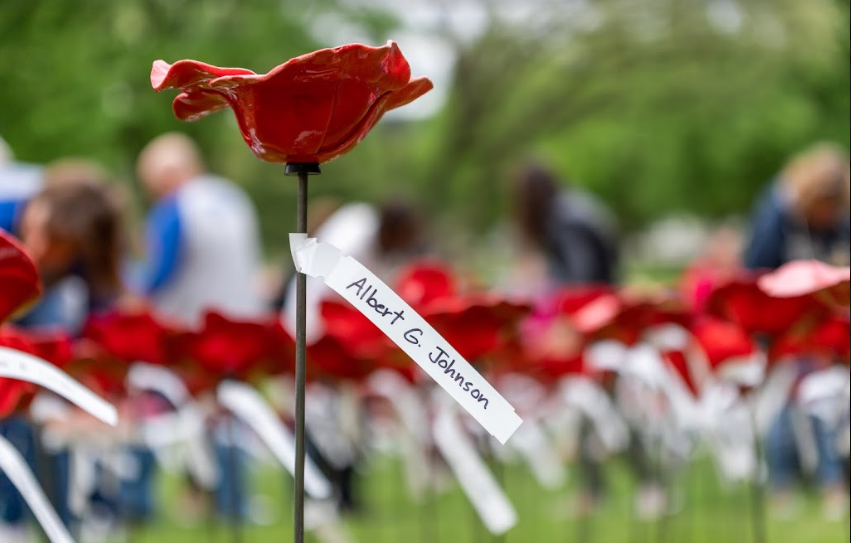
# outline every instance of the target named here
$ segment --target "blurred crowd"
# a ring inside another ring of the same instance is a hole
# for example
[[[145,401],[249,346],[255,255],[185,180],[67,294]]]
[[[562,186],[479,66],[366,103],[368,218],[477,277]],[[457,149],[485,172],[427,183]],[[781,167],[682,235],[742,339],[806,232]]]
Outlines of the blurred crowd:
[[[793,262],[817,261],[845,268],[851,259],[849,223],[849,162],[846,150],[821,142],[790,158],[758,197],[748,232],[721,225],[677,284],[638,291],[622,282],[622,240],[616,219],[601,200],[540,162],[524,164],[504,183],[512,201],[511,265],[494,285],[483,285],[480,278],[457,274],[438,258],[442,241],[431,236],[426,215],[412,202],[394,200],[377,203],[316,199],[310,207],[310,234],[356,258],[418,309],[453,292],[488,293],[487,301],[469,302],[438,330],[463,344],[495,320],[486,348],[467,347],[481,370],[531,424],[545,428],[561,461],[578,463],[579,490],[564,503],[565,514],[587,515],[607,500],[607,463],[622,458],[638,482],[634,508],[641,518],[656,518],[673,508],[668,481],[677,464],[694,452],[698,422],[684,420],[689,409],[732,418],[732,406],[756,405],[781,378],[788,380],[773,409],[754,409],[724,435],[712,425],[721,476],[761,481],[763,458],[773,513],[794,516],[802,480],[817,488],[827,519],[848,516],[848,403],[828,409],[828,416],[807,408],[799,393],[809,377],[839,374],[840,396],[848,391],[847,350],[803,347],[775,356],[774,346],[791,334],[815,334],[814,316],[847,330],[849,300],[783,330],[748,329],[738,308],[729,317],[764,360],[756,379],[719,378],[730,356],[699,370],[692,346],[702,344],[705,359],[729,337],[702,332],[726,330],[720,322],[730,285],[752,286],[760,275]],[[38,268],[44,288],[42,297],[5,327],[30,337],[60,333],[76,346],[92,338],[93,325],[117,315],[148,315],[170,329],[201,333],[216,322],[279,323],[282,338],[294,336],[294,272],[290,266],[278,271],[283,280],[267,285],[255,207],[237,183],[208,171],[198,146],[182,133],[158,136],[139,152],[135,173],[151,202],[140,231],[134,231],[127,191],[102,165],[86,159],[61,159],[45,166],[19,162],[0,139],[0,228],[19,238]],[[146,424],[177,408],[159,386],[125,385],[119,394],[80,373],[79,378],[118,404],[123,421],[106,451],[79,437],[109,432],[49,393],[39,392],[26,406],[1,414],[0,431],[27,458],[63,522],[84,540],[97,541],[120,529],[157,518],[156,474],[172,464],[143,434]],[[384,363],[388,347],[376,339],[320,279],[308,279],[308,341],[321,369],[308,386],[309,455],[335,486],[334,513],[357,512],[364,504],[358,490],[358,466],[386,441],[401,450],[406,448],[392,430],[402,418],[374,391],[378,371],[397,370],[428,418],[437,409],[426,392],[431,384],[407,362]],[[255,520],[245,465],[252,458],[251,428],[217,404],[211,390],[184,382],[204,416],[204,439],[218,476],[210,480],[188,468],[180,504],[185,520],[201,522],[215,514],[239,523]],[[0,541],[29,541],[27,506],[6,477],[0,474]],[[262,386],[282,421],[291,425],[293,398],[287,368],[268,372]],[[429,464],[429,486],[448,468],[427,430],[416,458]],[[644,345],[652,345],[667,373],[639,372]],[[720,407],[708,400],[715,391],[733,389],[734,399]],[[685,384],[686,404],[670,389],[670,371]],[[327,338],[338,339],[345,367],[332,368],[338,354]],[[222,377],[258,381],[224,369]],[[224,341],[209,348],[217,352],[231,347]],[[662,328],[686,332],[653,335]],[[510,316],[495,299],[514,308]],[[615,343],[627,350],[604,351]],[[527,440],[522,429],[512,440]],[[485,445],[481,453],[500,454]],[[641,313],[640,325],[628,316]]]

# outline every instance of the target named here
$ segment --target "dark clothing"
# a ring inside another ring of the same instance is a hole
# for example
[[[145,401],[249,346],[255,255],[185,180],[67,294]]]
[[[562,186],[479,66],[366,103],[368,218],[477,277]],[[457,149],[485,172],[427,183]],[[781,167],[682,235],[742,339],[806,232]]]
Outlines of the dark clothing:
[[[814,259],[838,265],[847,265],[848,256],[851,249],[851,230],[847,216],[829,231],[814,231],[794,215],[777,182],[774,182],[758,201],[753,219],[751,236],[744,255],[744,265],[750,269],[775,269],[790,261],[805,259]],[[841,261],[836,262],[838,255]]]
[[[560,284],[614,283],[616,277],[616,271],[618,260],[618,245],[616,229],[609,211],[591,195],[576,189],[572,189],[561,196],[555,204],[553,213],[546,232],[545,250],[551,277]]]

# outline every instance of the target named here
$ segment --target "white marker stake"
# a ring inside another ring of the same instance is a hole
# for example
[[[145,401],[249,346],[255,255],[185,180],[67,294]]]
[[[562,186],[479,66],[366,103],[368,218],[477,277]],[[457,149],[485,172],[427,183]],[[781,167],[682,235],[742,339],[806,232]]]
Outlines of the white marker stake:
[[[469,437],[460,426],[453,405],[442,401],[434,425],[434,434],[435,444],[452,470],[465,493],[487,529],[493,534],[502,535],[517,524],[517,514],[511,503],[497,483],[479,455]]]
[[[113,426],[117,425],[118,418],[116,409],[109,403],[104,400],[51,364],[37,357],[5,347],[0,347],[0,376],[35,383],[56,393],[75,404],[102,421]]]
[[[24,498],[35,516],[52,543],[74,543],[72,538],[41,490],[23,458],[13,445],[0,435],[0,468],[9,478]]]
[[[292,475],[295,470],[295,443],[293,435],[281,422],[261,396],[251,387],[245,384],[233,381],[225,381],[218,386],[217,395],[219,402],[250,426],[265,443],[276,457]],[[332,492],[330,484],[310,458],[305,459],[305,490],[314,499],[328,499]]]
[[[341,295],[377,326],[477,420],[483,427],[501,443],[505,444],[522,422],[512,406],[418,314],[374,274],[350,256],[343,256],[339,249],[328,243],[322,243],[303,234],[290,234],[290,243],[296,270],[312,277],[323,277],[326,285]]]

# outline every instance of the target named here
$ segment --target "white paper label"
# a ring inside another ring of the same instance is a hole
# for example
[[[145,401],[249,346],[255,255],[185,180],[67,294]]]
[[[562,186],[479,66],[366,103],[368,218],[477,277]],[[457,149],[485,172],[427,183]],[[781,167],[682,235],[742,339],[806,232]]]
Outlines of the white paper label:
[[[434,423],[434,437],[436,445],[458,480],[463,490],[486,527],[492,534],[501,535],[511,529],[517,522],[517,515],[513,506],[497,483],[479,455],[468,436],[462,429],[452,405],[445,402],[439,408],[439,412]]]
[[[385,284],[351,256],[343,256],[340,250],[330,244],[320,242],[303,234],[290,234],[290,243],[296,268],[300,272],[313,277],[323,277],[326,285],[341,295],[377,326],[477,420],[483,427],[501,443],[505,443],[523,422],[512,406],[418,314]]]
[[[26,501],[33,513],[52,543],[73,543],[71,536],[46,498],[24,460],[14,446],[0,435],[0,468],[8,477]]]
[[[246,384],[233,381],[225,381],[218,386],[217,395],[219,402],[250,426],[265,443],[280,462],[292,475],[295,471],[295,443],[294,436],[281,422],[274,412],[256,390]],[[328,499],[332,494],[331,484],[308,456],[305,460],[304,484],[306,492],[312,497],[318,499]]]
[[[104,400],[51,364],[37,357],[5,347],[0,347],[0,377],[12,378],[35,383],[60,395],[109,425],[116,426],[118,418],[117,412],[114,406]]]

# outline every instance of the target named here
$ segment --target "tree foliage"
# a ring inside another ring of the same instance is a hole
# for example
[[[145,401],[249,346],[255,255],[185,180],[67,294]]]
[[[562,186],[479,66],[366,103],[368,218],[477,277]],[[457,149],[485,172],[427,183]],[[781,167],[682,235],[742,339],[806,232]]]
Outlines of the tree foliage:
[[[627,227],[637,227],[665,213],[690,212],[713,216],[746,211],[755,192],[775,173],[788,154],[819,138],[849,144],[849,19],[847,2],[819,0],[587,0],[579,17],[574,2],[536,2],[535,20],[506,18],[493,9],[483,32],[474,38],[434,28],[458,53],[448,101],[436,117],[415,123],[384,121],[352,155],[323,167],[325,174],[312,185],[314,194],[332,194],[339,198],[374,200],[401,193],[420,200],[434,216],[453,224],[484,228],[506,212],[505,183],[513,165],[531,154],[551,162],[562,175],[605,196]],[[151,137],[168,130],[183,130],[197,138],[209,156],[212,168],[243,183],[258,202],[265,238],[274,252],[284,251],[285,235],[293,222],[294,188],[277,167],[257,162],[241,142],[231,115],[219,114],[194,124],[180,124],[171,116],[169,97],[151,92],[147,73],[152,60],[188,58],[264,71],[289,58],[337,41],[329,35],[319,44],[310,25],[322,15],[332,13],[356,26],[376,44],[393,37],[401,22],[391,13],[342,1],[324,0],[307,6],[294,0],[142,0],[69,2],[61,0],[9,0],[0,9],[0,132],[23,160],[43,162],[71,154],[101,159],[130,181],[136,154]]]

